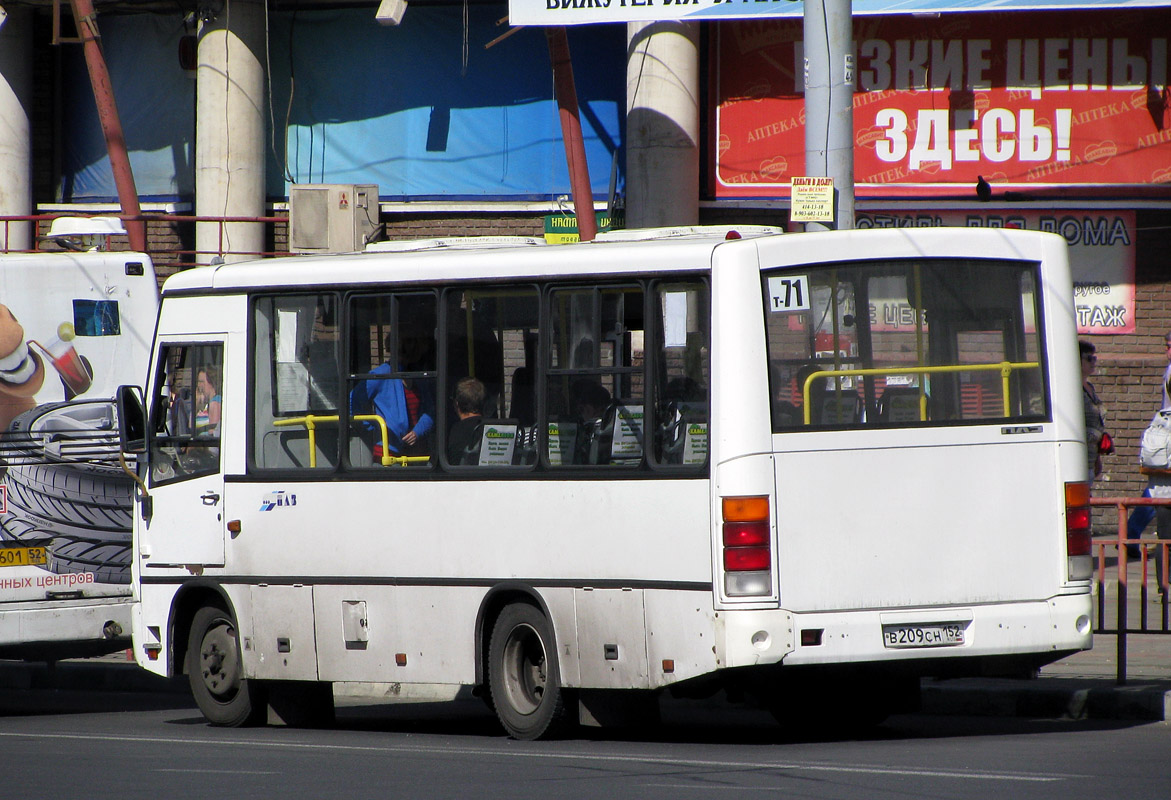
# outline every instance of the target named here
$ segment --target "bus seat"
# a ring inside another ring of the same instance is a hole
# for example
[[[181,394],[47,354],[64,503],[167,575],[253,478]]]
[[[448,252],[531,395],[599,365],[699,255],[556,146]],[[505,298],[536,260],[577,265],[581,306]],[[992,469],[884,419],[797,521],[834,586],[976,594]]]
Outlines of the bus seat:
[[[878,409],[878,418],[880,423],[891,423],[914,422],[920,421],[920,391],[918,387],[904,386],[887,386],[879,400]]]
[[[860,402],[858,396],[852,391],[842,392],[840,397],[835,396],[832,392],[827,394],[821,405],[820,423],[825,424],[845,424],[857,422],[860,417]]]

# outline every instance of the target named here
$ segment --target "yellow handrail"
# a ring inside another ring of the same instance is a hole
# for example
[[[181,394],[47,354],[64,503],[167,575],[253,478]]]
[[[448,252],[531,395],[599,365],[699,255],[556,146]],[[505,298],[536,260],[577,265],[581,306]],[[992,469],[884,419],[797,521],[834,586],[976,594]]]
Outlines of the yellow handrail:
[[[383,454],[380,462],[382,466],[405,466],[412,463],[428,463],[431,456],[399,456],[390,454],[388,429],[384,419],[379,415],[373,414],[353,415],[352,420],[377,422],[380,430]],[[310,468],[316,468],[316,424],[321,423],[337,423],[341,418],[337,415],[317,415],[309,414],[301,417],[273,420],[273,427],[282,427],[292,425],[304,425],[309,435]]]
[[[813,380],[822,377],[874,376],[911,373],[921,375],[928,374],[999,370],[1001,374],[1002,385],[1003,410],[1006,417],[1010,415],[1009,389],[1009,379],[1013,370],[1040,368],[1040,362],[1012,362],[1004,361],[999,363],[962,365],[919,366],[907,366],[883,368],[864,368],[845,370],[822,370],[811,373],[806,379],[802,388],[804,425],[811,424],[810,388]],[[920,385],[920,419],[926,419],[926,397]]]

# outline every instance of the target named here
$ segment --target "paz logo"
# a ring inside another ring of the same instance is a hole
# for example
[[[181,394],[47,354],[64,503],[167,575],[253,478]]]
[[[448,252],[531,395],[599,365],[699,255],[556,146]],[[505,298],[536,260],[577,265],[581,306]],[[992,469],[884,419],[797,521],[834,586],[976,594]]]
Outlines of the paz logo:
[[[296,505],[296,495],[282,490],[277,490],[269,493],[262,499],[259,511],[266,512],[279,507],[290,507]]]

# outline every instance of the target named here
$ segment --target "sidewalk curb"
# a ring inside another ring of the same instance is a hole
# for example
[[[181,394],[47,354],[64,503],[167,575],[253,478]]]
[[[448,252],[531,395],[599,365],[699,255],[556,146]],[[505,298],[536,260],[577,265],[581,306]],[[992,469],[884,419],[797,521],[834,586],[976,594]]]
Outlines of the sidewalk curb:
[[[921,712],[927,714],[950,715],[1029,717],[1035,718],[1162,721],[1171,720],[1171,687],[1165,682],[1119,686],[1102,681],[1057,678],[1028,681],[1005,679],[968,679],[935,683],[924,682],[921,694]]]

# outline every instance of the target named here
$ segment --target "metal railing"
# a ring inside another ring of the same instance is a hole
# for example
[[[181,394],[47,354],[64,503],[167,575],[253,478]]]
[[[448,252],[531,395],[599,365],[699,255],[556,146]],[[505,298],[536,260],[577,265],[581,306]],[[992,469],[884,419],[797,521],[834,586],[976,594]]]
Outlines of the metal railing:
[[[55,246],[45,246],[49,240],[39,231],[58,217],[117,217],[124,223],[138,221],[147,224],[148,251],[157,264],[183,269],[209,263],[213,257],[229,258],[236,257],[259,258],[291,255],[286,249],[248,250],[232,249],[227,227],[251,224],[264,226],[264,242],[274,245],[278,243],[277,227],[289,223],[286,216],[234,217],[204,216],[150,212],[132,216],[110,212],[89,214],[79,213],[58,213],[17,216],[0,215],[0,253],[39,252],[60,252],[62,248]],[[218,226],[215,248],[201,250],[183,246],[182,241],[196,242],[195,229],[196,224]],[[11,249],[7,245],[13,238],[15,225],[32,225],[31,250]],[[111,237],[111,250],[125,250],[126,234],[116,234]],[[158,238],[179,240],[159,245]]]
[[[872,377],[911,374],[919,375],[948,374],[971,372],[997,371],[1001,374],[1003,406],[1003,413],[1005,417],[1011,416],[1010,393],[1010,379],[1013,371],[1027,369],[1040,369],[1040,362],[1004,362],[960,365],[938,365],[934,366],[904,365],[876,368],[862,368],[838,370],[820,370],[809,374],[801,388],[804,406],[804,425],[810,425],[812,410],[811,401],[811,388],[814,380],[845,377]],[[920,382],[920,420],[927,420],[927,400],[925,392]]]
[[[1096,615],[1093,630],[1096,634],[1112,634],[1116,636],[1116,681],[1121,686],[1127,679],[1127,635],[1171,634],[1169,623],[1168,571],[1171,540],[1127,539],[1128,510],[1142,506],[1171,506],[1171,499],[1136,497],[1091,497],[1090,504],[1096,507],[1115,507],[1117,511],[1117,534],[1113,537],[1093,537],[1092,544],[1096,562],[1094,583],[1097,596]],[[1112,627],[1107,597],[1112,587],[1116,593]],[[1127,548],[1137,548],[1138,559],[1131,558]],[[1107,569],[1110,556],[1115,558],[1115,569]],[[1132,595],[1131,590],[1136,581],[1138,585],[1137,596]]]

